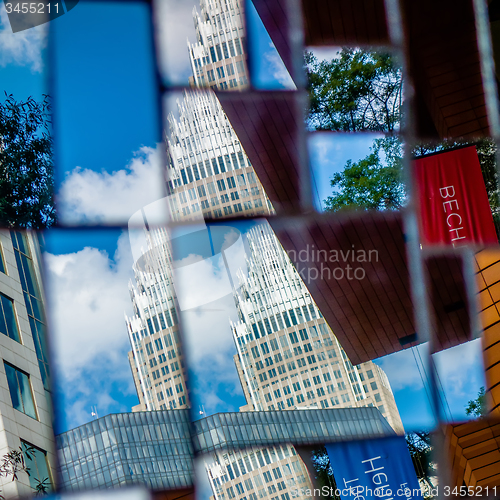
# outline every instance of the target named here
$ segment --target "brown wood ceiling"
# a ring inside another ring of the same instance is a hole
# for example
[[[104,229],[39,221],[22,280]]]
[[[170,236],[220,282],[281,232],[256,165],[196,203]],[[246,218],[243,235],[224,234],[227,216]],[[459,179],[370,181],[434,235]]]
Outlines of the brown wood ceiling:
[[[354,365],[393,353],[422,342],[417,336],[410,288],[404,235],[400,214],[393,212],[366,212],[362,214],[336,216],[326,215],[314,219],[296,219],[292,221],[269,218],[270,224],[296,267],[330,327]],[[426,267],[429,278],[429,298],[434,311],[434,352],[471,340],[471,335],[461,260],[459,256],[443,257],[428,259]],[[347,275],[347,263],[353,268],[361,268],[357,275],[363,279],[349,279]],[[357,261],[360,249],[373,258],[366,262]],[[341,262],[330,260],[336,256],[340,258]],[[352,250],[356,250],[356,259],[352,259],[353,255]],[[342,254],[348,258],[342,263]]]
[[[479,486],[491,488],[495,486],[500,487],[500,420],[490,418],[469,422],[464,424],[449,426],[446,433],[449,449],[450,464],[452,468],[452,488],[456,485],[459,489],[461,485],[471,486]],[[482,493],[486,497],[486,490]]]

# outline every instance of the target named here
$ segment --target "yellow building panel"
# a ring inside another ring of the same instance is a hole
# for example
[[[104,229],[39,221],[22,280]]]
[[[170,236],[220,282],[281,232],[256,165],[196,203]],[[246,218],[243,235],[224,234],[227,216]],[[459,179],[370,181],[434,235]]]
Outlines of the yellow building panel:
[[[479,293],[479,310],[483,310],[487,308],[492,305],[494,303],[490,293],[489,293],[488,289],[486,289],[480,292]]]
[[[500,321],[500,315],[496,306],[493,305],[483,311],[481,311],[480,316],[481,323],[484,329],[487,329],[491,325]]]
[[[489,287],[488,286],[488,290],[492,298],[495,303],[500,302],[500,283],[496,283]]]
[[[500,280],[500,262],[496,262],[496,263],[486,268],[481,271],[482,278],[483,278],[486,285],[490,286],[496,283]]]
[[[483,250],[475,254],[478,269],[484,269],[490,266],[495,263],[500,263],[500,251],[496,250]]]

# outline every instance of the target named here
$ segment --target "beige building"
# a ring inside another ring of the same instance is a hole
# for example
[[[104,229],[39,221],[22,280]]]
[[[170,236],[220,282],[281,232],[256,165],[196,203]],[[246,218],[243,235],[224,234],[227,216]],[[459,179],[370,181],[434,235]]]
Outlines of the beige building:
[[[404,432],[389,383],[383,371],[371,362],[356,366],[352,365],[311,298],[305,285],[269,227],[263,225],[247,234],[251,252],[248,256],[250,271],[248,277],[242,278],[234,297],[241,321],[232,326],[235,348],[234,361],[247,402],[239,411],[285,410],[289,409],[376,406],[397,433]],[[231,125],[213,91],[185,91],[177,106],[177,114],[169,114],[166,141],[168,145],[167,180],[170,207],[173,220],[183,221],[272,214],[273,209]],[[157,272],[145,273],[136,267],[136,286],[130,288],[136,315],[127,321],[132,348],[129,357],[140,402],[134,411],[189,407],[186,390],[186,373],[179,338],[168,239],[161,231],[149,232],[148,253],[149,267]],[[269,498],[276,500],[303,498],[299,492],[313,487],[307,469],[292,446],[283,446],[228,453],[218,452],[206,458],[205,465],[214,497],[220,500]],[[193,87],[209,87],[220,90],[244,90],[248,85],[244,54],[245,38],[239,0],[201,0],[201,14],[193,11],[198,42],[188,46],[193,72],[190,82]]]
[[[8,498],[15,498],[19,496],[33,494],[41,481],[50,491],[54,484],[55,452],[50,396],[49,373],[45,331],[44,300],[40,270],[40,253],[37,235],[33,233],[0,230],[0,357],[0,459],[10,452],[22,450],[30,475],[20,471],[15,481],[11,475],[0,478],[1,494]],[[25,452],[29,449],[33,451],[30,459]]]
[[[249,230],[246,236],[251,254],[247,257],[248,277],[242,278],[235,295],[240,321],[233,325],[233,333],[238,351],[234,358],[247,403],[240,411],[286,410],[307,407],[322,408],[376,406],[396,432],[404,433],[403,427],[387,377],[381,368],[371,362],[353,366],[335,336],[326,323],[297,271],[268,224],[262,224]]]
[[[305,489],[311,489],[311,483],[307,469],[293,446],[284,444],[268,448],[248,449],[240,451],[217,452],[211,455],[210,460],[206,460],[206,469],[211,487],[214,494],[212,498],[220,500],[230,500],[234,498],[246,498],[250,500],[256,500],[262,498],[270,498],[274,500],[289,500],[293,498],[303,498],[301,491]]]
[[[239,0],[200,0],[201,15],[194,8],[193,13],[197,40],[195,44],[188,43],[188,47],[193,75],[189,80],[192,87],[207,87],[220,90],[241,90],[248,87],[245,48],[246,41],[243,18],[243,3]]]

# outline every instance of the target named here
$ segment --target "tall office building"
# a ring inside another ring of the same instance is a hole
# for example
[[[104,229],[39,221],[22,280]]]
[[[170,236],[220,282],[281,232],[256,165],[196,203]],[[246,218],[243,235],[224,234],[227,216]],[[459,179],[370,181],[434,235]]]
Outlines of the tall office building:
[[[268,224],[259,224],[246,233],[250,255],[247,260],[248,277],[241,277],[238,290],[234,294],[240,321],[233,325],[233,332],[238,353],[234,358],[248,404],[240,410],[282,410],[305,407],[315,407],[319,408],[377,406],[397,433],[403,431],[402,424],[387,377],[380,367],[371,362],[353,366],[312,299],[302,279]]]
[[[25,472],[18,472],[15,481],[11,475],[0,477],[0,493],[7,498],[33,494],[40,481],[50,489],[53,484],[55,457],[46,341],[43,290],[41,286],[40,253],[37,235],[33,233],[1,230],[0,235],[0,334],[0,384],[2,388],[0,399],[0,460],[9,452],[22,450],[26,464],[29,468],[29,475]],[[31,457],[25,452],[30,449],[32,453]]]
[[[241,411],[376,406],[396,431],[402,431],[402,425],[386,375],[373,363],[353,366],[325,322],[300,277],[269,227],[260,225],[249,231],[248,279],[241,276],[240,288],[233,294],[240,321],[232,326],[235,344],[234,360],[247,402]],[[168,145],[168,184],[173,220],[180,221],[214,219],[232,216],[270,214],[273,210],[238,139],[216,97],[211,91],[184,91],[183,100],[178,102],[177,119],[172,113],[168,118],[166,141]],[[127,320],[132,347],[129,357],[140,402],[134,410],[149,410],[187,407],[184,365],[179,343],[174,291],[170,267],[171,257],[165,234],[157,230],[149,234],[148,266],[159,271],[149,274],[136,267],[136,287],[130,288],[136,316]],[[237,0],[201,0],[201,15],[193,11],[198,42],[188,46],[194,75],[190,81],[193,86],[241,90],[248,84],[245,64],[243,24]],[[257,449],[246,452],[229,453],[217,452],[207,459],[206,468],[215,498],[242,499],[250,495],[288,500],[286,489],[292,486],[310,487],[310,480],[302,460],[277,455],[274,467],[252,461],[250,453],[257,457]],[[233,467],[236,462],[245,464],[243,469]]]
[[[178,120],[171,113],[168,117],[168,130],[166,134],[166,141],[168,145],[168,183],[172,216],[176,220],[185,220],[207,218],[215,219],[223,217],[261,215],[272,213],[272,206],[255,174],[254,170],[217,98],[212,91],[184,91],[182,102],[178,102]]]
[[[208,87],[221,90],[242,90],[248,87],[248,79],[246,67],[245,46],[245,36],[242,9],[243,2],[239,0],[200,0],[201,15],[194,8],[193,13],[197,42],[193,44],[188,43],[188,47],[193,76],[189,78],[192,87]]]
[[[133,408],[133,411],[188,408],[187,394],[185,383],[186,373],[180,345],[178,319],[175,306],[175,292],[172,281],[171,252],[165,231],[161,229],[147,232],[149,251],[145,253],[141,261],[134,264],[135,284],[129,287],[135,315],[126,319],[128,332],[132,348],[128,355],[140,404]]]

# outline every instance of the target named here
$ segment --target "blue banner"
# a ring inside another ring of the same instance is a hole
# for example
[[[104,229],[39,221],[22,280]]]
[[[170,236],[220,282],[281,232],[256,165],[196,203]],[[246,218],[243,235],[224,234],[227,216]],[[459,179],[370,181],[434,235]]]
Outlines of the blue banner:
[[[400,500],[422,499],[422,494],[404,436],[396,436],[370,440],[336,443],[325,445],[334,474],[337,487],[337,493],[342,499],[357,500]]]

